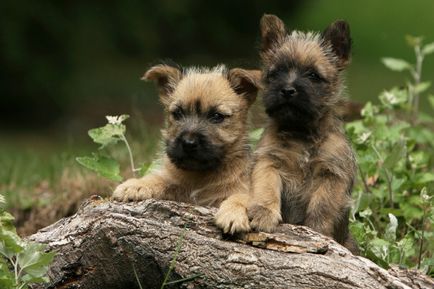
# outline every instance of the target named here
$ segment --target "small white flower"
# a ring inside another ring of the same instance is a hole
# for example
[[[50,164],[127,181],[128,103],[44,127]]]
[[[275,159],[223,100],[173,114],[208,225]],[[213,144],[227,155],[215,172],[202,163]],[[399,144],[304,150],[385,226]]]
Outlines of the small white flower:
[[[422,191],[421,189],[421,194],[420,194],[423,201],[425,202],[429,202],[431,200],[432,196],[429,196],[427,192],[427,188],[425,187],[423,187]]]
[[[106,116],[106,118],[109,124],[117,125],[121,124],[123,120],[122,120],[120,116]]]
[[[384,94],[385,100],[386,100],[391,104],[393,105],[399,103],[399,101],[395,94],[391,92],[386,91]]]
[[[363,143],[362,144],[366,142],[371,135],[373,133],[368,131],[366,132],[364,132],[360,135],[359,135],[358,139],[359,143]]]

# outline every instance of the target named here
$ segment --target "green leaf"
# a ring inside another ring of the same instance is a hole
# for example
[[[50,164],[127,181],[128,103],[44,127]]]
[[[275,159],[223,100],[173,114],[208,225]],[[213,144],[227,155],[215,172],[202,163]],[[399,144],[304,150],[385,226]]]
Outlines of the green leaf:
[[[365,104],[365,105],[361,111],[361,115],[364,117],[370,118],[374,117],[374,115],[378,113],[378,107],[374,105],[369,101]]]
[[[2,212],[4,213],[0,213],[0,227],[4,230],[8,230],[13,232],[14,234],[16,231],[14,225],[14,218],[11,214],[7,212]]]
[[[402,139],[394,145],[391,152],[386,158],[383,165],[386,169],[392,170],[395,166],[405,155],[406,151],[406,147],[405,143]]]
[[[414,243],[414,241],[412,236],[408,233],[407,233],[404,238],[397,242],[397,246],[404,254],[404,256],[414,256],[415,252],[414,247],[413,249]]]
[[[433,109],[434,109],[434,95],[429,95],[428,98],[430,104]]]
[[[430,172],[424,172],[416,178],[415,183],[420,184],[426,184],[434,181],[434,173]]]
[[[387,256],[388,258],[390,250],[390,246],[391,244],[387,241],[383,239],[377,238],[376,238],[369,242],[369,244],[370,250],[373,252],[376,257],[384,261],[387,261]]]
[[[5,260],[0,257],[0,288],[15,288],[14,283],[15,285],[15,279],[12,273],[9,269],[9,267]]]
[[[117,161],[113,159],[104,156],[100,156],[94,153],[92,157],[76,157],[77,162],[85,167],[94,171],[100,175],[114,181],[121,181],[122,177],[119,175],[120,171],[119,165]]]
[[[359,215],[363,218],[367,218],[372,215],[372,210],[369,208],[368,208],[363,211],[359,212]]]
[[[431,82],[430,81],[420,82],[416,87],[415,85],[415,90],[417,93],[421,93],[425,91],[431,86]]]
[[[350,228],[352,236],[355,238],[358,243],[363,243],[366,237],[366,231],[365,227],[363,223],[358,221],[357,221],[350,223]]]
[[[400,59],[385,57],[387,58],[382,58],[382,61],[385,66],[390,69],[394,71],[402,71],[407,69],[407,70],[412,68],[411,64],[410,64],[404,60]]]
[[[54,252],[49,252],[51,253],[43,253],[37,262],[25,268],[24,271],[31,276],[35,278],[42,278],[46,275],[48,270],[48,266],[52,261],[54,257]],[[37,281],[33,281],[31,282],[35,282]]]
[[[34,278],[42,278],[46,274],[48,269],[48,265],[52,262],[54,256],[54,252],[44,253],[45,245],[36,243],[29,243],[22,252],[18,254],[17,259],[19,265],[22,270]]]
[[[389,220],[389,222],[385,230],[384,237],[387,240],[392,243],[395,242],[396,238],[396,233],[398,225],[398,221],[396,217],[392,214],[390,213],[388,214]]]
[[[22,279],[22,281],[28,284],[35,283],[48,283],[50,281],[48,277],[45,276],[41,277],[35,277],[29,274],[25,274],[21,279]]]
[[[434,42],[427,44],[422,48],[422,52],[425,56],[426,55],[430,54],[434,52]]]
[[[21,252],[23,249],[24,244],[20,237],[14,232],[12,231],[7,230],[3,230],[3,228],[1,228],[0,233],[0,254],[8,258],[10,258],[15,254]]]
[[[108,123],[104,126],[99,128],[95,128],[88,131],[89,136],[93,139],[94,142],[103,145],[99,148],[103,148],[108,145],[118,142],[125,133],[126,127],[122,122],[129,118],[129,115],[124,114],[119,116],[106,116]]]
[[[92,129],[88,131],[89,136],[92,138],[95,143],[101,144],[101,148],[103,148],[108,145],[111,144],[117,143],[120,139],[120,137],[124,134],[126,129],[125,125],[121,124],[117,125],[112,124],[108,124],[103,127],[97,128]]]
[[[261,137],[262,134],[264,129],[263,128],[259,128],[254,130],[249,133],[249,139],[250,143],[254,144],[258,144],[257,143]]]
[[[140,169],[139,174],[139,175],[143,176],[161,166],[162,162],[161,163],[161,159],[159,159],[152,161],[153,162],[143,164]]]

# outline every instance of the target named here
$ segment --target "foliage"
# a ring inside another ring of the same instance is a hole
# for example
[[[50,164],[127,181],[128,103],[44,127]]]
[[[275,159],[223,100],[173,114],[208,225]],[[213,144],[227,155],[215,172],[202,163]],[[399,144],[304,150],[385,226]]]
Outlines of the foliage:
[[[48,266],[54,257],[54,253],[45,253],[45,245],[22,240],[16,233],[13,223],[14,218],[4,210],[5,204],[5,198],[0,194],[0,288],[18,288],[16,289],[28,288],[28,284],[48,282],[47,272]]]
[[[412,64],[402,59],[388,58],[381,59],[385,66],[394,71],[408,71],[413,79],[401,87],[394,87],[381,93],[378,104],[367,102],[362,111],[362,119],[347,124],[346,129],[353,142],[358,158],[358,177],[353,194],[355,198],[351,220],[351,230],[360,245],[363,254],[385,268],[392,263],[405,267],[416,267],[432,275],[434,274],[434,242],[432,193],[434,181],[433,165],[434,137],[434,117],[419,112],[419,98],[430,88],[431,82],[422,82],[422,66],[424,57],[434,52],[434,43],[423,46],[422,38],[407,36],[407,42],[415,50],[416,62]],[[430,94],[429,99],[434,110],[434,96]]]
[[[127,148],[129,157],[132,174],[136,175],[137,174],[144,175],[151,167],[153,163],[143,164],[140,168],[136,168],[131,148],[129,143],[125,135],[126,131],[126,126],[122,123],[130,117],[127,115],[121,115],[119,116],[106,116],[108,122],[105,126],[89,130],[88,133],[94,142],[100,145],[99,151],[91,155],[93,156],[77,157],[76,159],[78,163],[104,177],[114,181],[121,181],[122,177],[120,175],[120,166],[118,161],[108,155],[104,149],[119,142],[123,142]]]

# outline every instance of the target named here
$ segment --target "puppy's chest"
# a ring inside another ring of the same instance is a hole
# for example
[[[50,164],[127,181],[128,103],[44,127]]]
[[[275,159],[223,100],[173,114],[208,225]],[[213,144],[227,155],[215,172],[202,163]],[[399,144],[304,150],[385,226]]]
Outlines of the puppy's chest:
[[[284,175],[286,171],[286,173],[290,176],[304,179],[308,178],[313,170],[315,165],[318,163],[319,155],[319,151],[316,146],[308,145],[297,143],[289,143],[282,146],[280,151],[281,167],[282,165],[281,171]]]

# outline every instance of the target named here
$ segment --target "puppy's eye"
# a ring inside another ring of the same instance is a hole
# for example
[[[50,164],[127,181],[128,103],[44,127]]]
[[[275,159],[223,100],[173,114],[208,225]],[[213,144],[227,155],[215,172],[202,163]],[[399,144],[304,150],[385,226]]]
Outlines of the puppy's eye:
[[[178,108],[175,110],[171,112],[172,116],[175,120],[179,120],[183,117],[183,113],[182,109]]]
[[[316,72],[314,71],[312,71],[307,74],[307,75],[310,80],[318,82],[318,81],[322,80],[321,76]]]
[[[209,117],[209,121],[212,123],[216,124],[220,123],[224,121],[225,117],[223,114],[219,113],[212,113]]]
[[[277,69],[273,69],[273,70],[268,71],[267,76],[267,78],[272,79],[276,78],[278,76],[279,72]]]

